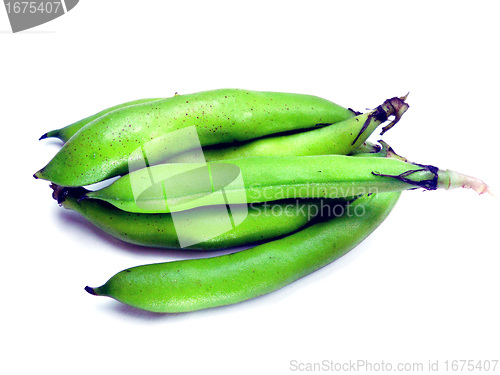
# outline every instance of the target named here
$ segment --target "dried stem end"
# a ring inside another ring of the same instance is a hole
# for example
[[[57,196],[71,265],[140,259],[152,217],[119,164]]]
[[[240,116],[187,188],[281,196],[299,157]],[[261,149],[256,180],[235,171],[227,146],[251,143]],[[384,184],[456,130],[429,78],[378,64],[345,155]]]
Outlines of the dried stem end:
[[[470,176],[466,175],[450,170],[446,170],[444,171],[440,171],[442,176],[438,182],[439,186],[445,189],[464,188],[473,190],[480,194],[488,193],[493,195],[490,190],[487,184],[483,181],[475,177]]]
[[[408,94],[404,96],[399,98],[395,97],[390,99],[385,100],[383,104],[379,106],[370,112],[359,133],[352,143],[353,146],[357,142],[359,138],[366,130],[373,121],[377,121],[381,123],[385,122],[390,116],[394,116],[394,120],[387,125],[382,129],[381,135],[391,128],[400,120],[404,113],[408,110],[409,106],[405,101],[408,95]]]
[[[382,128],[380,135],[382,135],[394,126],[400,120],[404,113],[408,110],[409,106],[405,101],[408,95],[408,94],[400,98],[395,97],[390,99],[386,100],[382,106],[382,107],[386,112],[388,116],[394,115],[395,119],[387,125]]]

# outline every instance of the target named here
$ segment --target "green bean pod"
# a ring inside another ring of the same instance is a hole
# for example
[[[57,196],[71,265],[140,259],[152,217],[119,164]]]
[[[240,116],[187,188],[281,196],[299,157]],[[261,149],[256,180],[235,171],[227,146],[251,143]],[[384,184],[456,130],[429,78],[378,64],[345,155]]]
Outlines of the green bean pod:
[[[292,200],[278,202],[271,204],[255,204],[244,207],[231,205],[232,218],[228,218],[228,210],[226,206],[202,207],[176,214],[175,222],[170,214],[141,214],[125,212],[105,202],[94,200],[78,200],[84,189],[54,187],[54,197],[63,207],[77,212],[88,221],[106,233],[125,242],[143,246],[174,249],[183,248],[194,250],[212,250],[233,247],[268,240],[289,234],[305,226],[311,220],[326,210],[342,209],[343,202],[325,202],[317,200],[296,201]],[[242,218],[234,224],[237,216]]]
[[[327,265],[345,254],[360,243],[381,224],[391,211],[400,196],[399,192],[375,194],[356,199],[349,207],[350,211],[341,216],[317,223],[292,235],[245,250],[228,255],[202,259],[184,260],[140,266],[124,270],[111,277],[105,284],[97,288],[85,287],[86,291],[94,295],[107,296],[134,307],[152,312],[171,313],[185,312],[238,303],[269,293],[285,286]]]
[[[120,109],[134,105],[153,102],[162,99],[160,98],[148,98],[146,99],[142,99],[131,101],[110,107],[95,114],[85,118],[66,126],[62,128],[50,131],[44,134],[40,138],[40,140],[48,138],[57,138],[65,143],[78,131],[85,126],[90,123],[104,115],[116,110]]]
[[[161,164],[138,170],[120,178],[105,188],[85,193],[84,198],[104,200],[125,211],[146,213],[175,212],[202,206],[218,205],[225,202],[238,203],[253,203],[295,198],[351,198],[365,194],[407,190],[419,187],[429,190],[440,188],[447,189],[459,187],[470,187],[481,193],[487,190],[487,185],[480,180],[448,170],[441,170],[434,166],[411,163],[396,158],[360,157],[337,155],[318,155],[314,156],[268,157],[257,157],[208,162],[206,166],[202,164]]]
[[[167,160],[170,163],[195,163],[204,160],[208,161],[233,159],[260,156],[291,156],[324,155],[331,154],[346,155],[353,152],[364,153],[372,151],[369,147],[362,148],[363,144],[379,125],[383,123],[391,116],[396,117],[390,124],[384,127],[386,131],[397,123],[409,107],[405,101],[406,97],[394,98],[389,99],[372,111],[349,118],[334,124],[315,129],[292,134],[272,136],[250,141],[239,145],[220,147],[204,147],[202,156],[198,150],[191,150],[175,155]]]
[[[180,248],[181,246],[171,214],[146,214],[130,213],[119,209],[106,202],[98,200],[80,199],[82,194],[88,192],[82,188],[64,188],[52,185],[54,191],[53,196],[58,202],[63,207],[77,212],[88,221],[106,233],[122,241],[138,245],[161,248]],[[195,245],[184,247],[196,250],[209,250],[248,244],[289,234],[306,225],[309,220],[328,210],[340,209],[345,202],[327,202],[311,200],[298,201],[290,200],[285,202],[277,202],[270,204],[252,204],[244,221],[235,228],[226,231],[218,236],[208,238],[200,242],[195,242],[195,238],[198,237],[199,227],[192,227],[193,234],[182,232],[182,238],[188,237]],[[202,223],[205,233],[212,233],[225,226],[225,218],[218,209],[211,207],[202,207],[188,211],[186,216],[194,223]],[[372,144],[365,144],[363,149],[369,153],[364,156],[385,157],[388,153],[389,147],[382,143],[382,147]]]
[[[223,89],[185,95],[179,95],[150,103],[145,103],[119,109],[106,114],[78,131],[59,151],[46,166],[36,173],[33,177],[48,180],[60,186],[83,186],[93,184],[115,176],[127,173],[131,164],[143,162],[146,155],[149,164],[154,164],[180,152],[202,146],[242,142],[274,134],[317,127],[338,122],[355,115],[353,111],[321,98],[309,95],[268,92],[261,92],[231,89]]]

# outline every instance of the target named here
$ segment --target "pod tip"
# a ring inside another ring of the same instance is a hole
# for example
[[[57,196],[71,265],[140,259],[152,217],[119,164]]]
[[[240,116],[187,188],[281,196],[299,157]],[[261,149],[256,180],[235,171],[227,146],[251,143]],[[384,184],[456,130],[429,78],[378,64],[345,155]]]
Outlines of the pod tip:
[[[93,295],[97,295],[97,294],[94,289],[94,288],[87,286],[84,288],[89,294]]]
[[[61,130],[52,130],[54,131],[50,131],[42,135],[39,139],[40,140],[42,140],[48,138],[57,138],[63,141],[63,142],[65,141],[64,137],[61,136],[60,131]]]
[[[42,170],[37,171],[33,176],[36,179],[44,178],[42,176]]]

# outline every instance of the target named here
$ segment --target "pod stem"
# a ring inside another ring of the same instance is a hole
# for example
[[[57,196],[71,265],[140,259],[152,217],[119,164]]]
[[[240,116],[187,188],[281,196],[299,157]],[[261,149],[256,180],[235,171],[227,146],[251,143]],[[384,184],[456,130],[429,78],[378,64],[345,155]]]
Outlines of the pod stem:
[[[479,195],[486,193],[496,198],[497,198],[486,183],[480,179],[450,170],[442,170],[430,165],[424,165],[411,162],[407,159],[397,154],[386,142],[379,140],[382,150],[386,155],[385,157],[398,159],[404,162],[423,167],[420,170],[408,171],[396,176],[379,174],[376,172],[371,172],[375,175],[395,178],[401,181],[422,187],[429,190],[433,190],[438,188],[442,188],[446,190],[457,188],[463,188],[475,190]],[[416,172],[420,172],[423,171],[429,171],[434,174],[434,178],[431,180],[426,180],[424,183],[412,180],[407,177]]]
[[[382,135],[393,127],[400,120],[402,116],[408,109],[409,105],[405,102],[409,94],[408,92],[405,96],[398,98],[395,97],[390,99],[386,100],[382,106],[387,112],[388,116],[393,115],[395,116],[394,120],[387,125],[382,128],[380,135]]]
[[[485,182],[478,178],[459,173],[451,170],[447,170],[443,171],[439,171],[442,175],[439,182],[440,186],[445,189],[463,188],[475,190],[479,194],[489,193],[490,195],[494,196],[491,191],[489,187]]]
[[[352,143],[353,146],[357,142],[359,138],[366,130],[370,124],[373,120],[378,121],[381,123],[386,121],[390,116],[395,116],[394,120],[392,121],[382,129],[381,135],[393,127],[401,118],[404,113],[408,110],[409,106],[405,101],[408,95],[408,94],[402,97],[394,97],[390,99],[385,100],[383,104],[379,106],[369,114],[360,131]]]
[[[398,175],[394,175],[382,174],[375,171],[371,173],[376,176],[388,177],[393,178],[402,182],[418,187],[428,190],[436,190],[438,187],[438,176],[439,169],[431,165],[423,165],[414,163],[410,163],[422,167],[421,169],[411,170],[406,171]],[[420,172],[430,172],[433,177],[429,179],[421,180],[415,180],[411,179],[412,175]]]
[[[422,167],[421,169],[409,170],[398,175],[393,175],[383,174],[376,172],[372,172],[373,175],[392,178],[427,190],[435,190],[439,188],[447,190],[458,188],[472,189],[481,195],[482,194],[487,193],[494,196],[489,187],[485,182],[480,179],[450,170],[442,170],[431,165],[425,165],[414,163],[411,164]],[[416,181],[411,178],[413,174],[419,172],[428,172],[432,173],[433,178],[424,180]]]

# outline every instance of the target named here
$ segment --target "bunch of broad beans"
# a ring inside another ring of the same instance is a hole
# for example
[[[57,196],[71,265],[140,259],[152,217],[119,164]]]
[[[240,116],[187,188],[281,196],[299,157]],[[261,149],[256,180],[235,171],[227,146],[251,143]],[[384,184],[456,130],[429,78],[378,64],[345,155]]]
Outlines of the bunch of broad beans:
[[[368,142],[368,137],[381,125],[383,133],[395,125],[409,108],[406,97],[389,98],[372,110],[361,113],[315,96],[299,94],[223,89],[165,98],[142,99],[112,107],[60,129],[46,133],[41,138],[58,138],[65,144],[47,165],[35,173],[34,177],[50,181],[54,198],[64,208],[73,210],[111,236],[136,245],[174,249],[211,250],[241,246],[245,249],[226,255],[137,266],[117,273],[100,287],[85,287],[92,295],[107,296],[134,307],[155,312],[184,312],[237,303],[274,291],[332,262],[351,250],[373,232],[390,213],[404,190],[466,187],[481,193],[488,191],[487,185],[478,179],[433,166],[413,163],[398,155],[382,140],[379,146]]]

